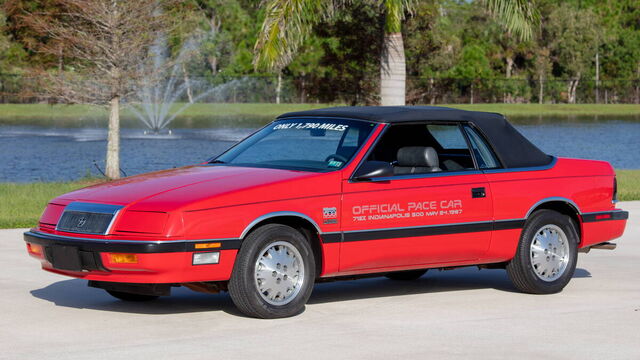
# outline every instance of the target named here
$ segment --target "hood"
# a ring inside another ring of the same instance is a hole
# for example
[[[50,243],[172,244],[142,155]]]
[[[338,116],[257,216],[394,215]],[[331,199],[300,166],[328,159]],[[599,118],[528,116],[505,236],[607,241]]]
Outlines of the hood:
[[[294,181],[329,174],[276,169],[240,167],[214,165],[198,165],[156,172],[135,176],[92,186],[68,193],[57,198],[51,202],[65,204],[72,201],[76,201],[123,205],[130,209],[146,211],[171,211],[191,204],[190,208],[211,206],[210,201],[215,195],[234,193],[244,189],[248,189],[276,184],[285,184]]]

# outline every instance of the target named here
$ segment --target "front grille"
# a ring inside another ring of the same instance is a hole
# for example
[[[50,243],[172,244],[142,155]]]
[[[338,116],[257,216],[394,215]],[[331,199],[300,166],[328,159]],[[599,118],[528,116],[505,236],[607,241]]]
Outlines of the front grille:
[[[61,231],[90,234],[106,234],[115,215],[122,206],[85,203],[73,202],[66,207],[57,225],[56,229]]]
[[[62,216],[58,224],[58,230],[78,233],[97,234],[105,234],[113,217],[113,214],[92,213],[84,212],[66,211]]]

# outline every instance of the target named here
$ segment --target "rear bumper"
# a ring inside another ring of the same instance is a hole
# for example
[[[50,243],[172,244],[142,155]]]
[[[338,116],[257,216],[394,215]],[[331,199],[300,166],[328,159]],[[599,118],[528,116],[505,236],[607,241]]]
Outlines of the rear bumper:
[[[25,243],[39,245],[44,249],[40,255],[29,251],[30,255],[40,260],[44,270],[73,277],[99,281],[136,283],[172,283],[214,281],[224,281],[229,279],[235,258],[241,242],[239,239],[196,240],[124,240],[80,238],[48,234],[36,231],[24,232]],[[193,265],[193,253],[216,251],[220,253],[218,264]],[[121,253],[136,254],[138,263],[112,263],[108,253]],[[196,250],[196,244],[218,242],[220,247],[209,250]]]
[[[582,214],[583,222],[595,222],[615,220],[627,220],[630,214],[626,211],[620,210],[613,210],[615,211],[595,212]]]
[[[629,215],[628,211],[616,210],[610,211],[586,213],[581,214],[582,218],[582,241],[579,248],[585,248],[615,239],[621,237],[624,232]]]

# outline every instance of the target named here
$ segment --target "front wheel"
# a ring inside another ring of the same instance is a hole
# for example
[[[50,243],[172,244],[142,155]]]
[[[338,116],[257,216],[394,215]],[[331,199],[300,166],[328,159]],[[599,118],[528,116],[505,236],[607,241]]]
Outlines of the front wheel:
[[[249,316],[261,318],[279,318],[292,316],[302,312],[307,301],[313,289],[315,278],[315,265],[313,253],[310,243],[300,232],[288,226],[277,224],[268,224],[254,231],[243,241],[243,245],[237,256],[231,278],[229,282],[229,293],[234,303],[240,311]]]
[[[571,218],[552,210],[541,210],[535,212],[527,222],[522,233],[515,257],[510,262],[507,266],[507,272],[514,285],[521,291],[534,294],[548,294],[560,292],[568,283],[572,277],[577,263],[577,246],[579,240],[575,226]]]

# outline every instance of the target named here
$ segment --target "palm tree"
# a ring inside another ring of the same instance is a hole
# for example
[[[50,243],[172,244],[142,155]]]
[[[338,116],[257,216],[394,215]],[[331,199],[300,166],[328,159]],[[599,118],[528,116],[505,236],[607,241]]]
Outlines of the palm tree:
[[[255,46],[254,66],[278,73],[291,62],[298,48],[309,34],[313,27],[320,22],[331,18],[339,7],[347,6],[354,0],[263,0],[266,12],[264,21]],[[405,13],[410,12],[413,4],[418,0],[376,0],[385,14],[384,43],[381,59],[380,100],[382,105],[405,105],[406,66],[401,28]],[[523,41],[532,38],[534,26],[538,19],[538,14],[532,1],[522,0],[482,0],[491,14],[504,24],[507,30],[519,36]]]

